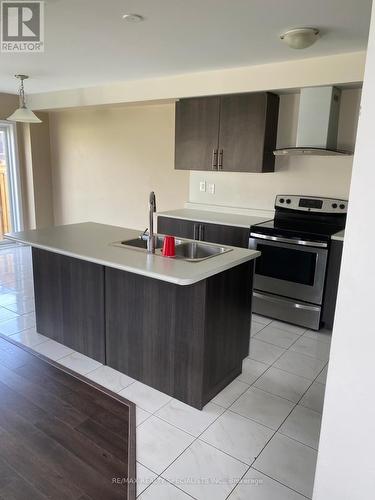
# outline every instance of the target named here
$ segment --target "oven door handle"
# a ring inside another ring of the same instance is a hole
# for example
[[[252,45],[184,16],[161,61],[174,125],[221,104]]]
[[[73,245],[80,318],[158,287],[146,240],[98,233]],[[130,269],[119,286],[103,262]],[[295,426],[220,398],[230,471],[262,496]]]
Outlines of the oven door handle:
[[[289,243],[297,245],[307,246],[314,247],[323,248],[327,248],[328,246],[329,245],[325,242],[316,242],[303,240],[299,240],[287,238],[273,236],[260,234],[258,233],[253,233],[253,232],[249,234],[253,238],[267,240],[276,242]]]

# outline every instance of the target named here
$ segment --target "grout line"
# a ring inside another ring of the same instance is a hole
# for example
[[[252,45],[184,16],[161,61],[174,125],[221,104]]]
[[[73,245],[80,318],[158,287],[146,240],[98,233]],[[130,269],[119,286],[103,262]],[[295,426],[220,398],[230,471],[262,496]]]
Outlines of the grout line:
[[[311,500],[310,497],[308,497],[294,489],[286,485],[279,480],[274,478],[267,474],[259,470],[254,467],[250,467],[254,470],[262,474],[276,482],[285,487],[295,492],[304,498]]]
[[[258,334],[262,332],[260,331],[253,337],[252,338],[265,343],[272,346],[287,350],[294,344],[294,342],[300,339],[300,337],[294,341],[289,345],[291,346],[285,347],[280,345],[261,338],[258,338]],[[281,329],[280,331],[282,331]]]
[[[270,368],[273,367],[273,368],[284,372],[285,373],[289,373],[287,374],[293,375],[297,377],[304,378],[302,379],[309,381],[310,383],[312,379],[286,370],[277,366],[274,366],[273,363],[270,367]],[[276,359],[275,363],[277,361]],[[317,360],[320,361],[322,360]],[[315,378],[314,379],[315,381]]]
[[[202,443],[211,447],[223,454],[229,457],[238,462],[239,462],[247,467],[250,467],[249,463],[245,462],[244,460],[234,456],[229,453],[206,441],[202,438],[202,437],[203,432],[196,440],[198,440]],[[188,446],[190,447],[193,443],[190,443],[192,444]],[[253,461],[250,462],[253,463]]]
[[[162,404],[159,408],[153,411],[148,410],[140,405],[136,405],[136,406],[150,414],[150,417],[149,417],[140,424],[138,425],[140,426],[149,418],[152,416],[156,416],[158,418],[156,414],[156,413],[170,403],[174,398],[171,396],[169,396],[170,398],[167,402]],[[135,381],[125,387],[120,392],[125,389],[126,389],[132,385],[137,382],[142,384],[156,391],[161,392],[156,389],[155,389],[150,386],[148,386],[137,380],[133,380]],[[174,426],[175,427],[178,429],[178,427]],[[161,393],[164,394],[165,396],[165,393]]]
[[[186,495],[194,500],[198,500],[197,498],[192,496],[192,495],[187,492],[183,490],[178,486],[175,484],[174,484],[168,480],[160,476],[156,479],[159,479],[159,477],[165,481],[169,484],[170,484],[175,487]]]
[[[154,473],[157,477],[154,478],[139,495],[135,495],[137,499],[141,497],[145,491],[151,487],[153,485],[158,482],[162,483],[163,482],[167,483],[173,486],[194,500],[198,500],[196,498],[190,495],[190,494],[183,490],[178,486],[174,484],[165,478],[164,478],[153,471],[140,462],[137,462],[147,469]]]
[[[268,327],[272,327],[274,329],[282,332],[287,333],[294,335],[297,335],[299,339],[304,336],[307,331],[308,330],[301,332],[303,333],[297,333],[290,330],[283,329],[276,326],[274,326],[273,327],[272,322],[268,325],[267,325],[256,333],[253,337],[253,338],[258,336],[264,329]],[[277,344],[273,344],[272,342],[267,342],[266,340],[262,340],[265,342],[270,343],[279,347],[283,347]],[[261,340],[263,339],[258,339]],[[290,347],[286,348],[287,349]]]
[[[275,428],[271,427],[270,426],[251,417],[247,416],[244,415],[230,408],[227,410],[248,420],[255,423],[272,431],[275,432]],[[291,404],[295,405],[295,403],[293,403]],[[269,394],[271,393],[267,393],[265,394]],[[290,414],[289,412],[288,417]],[[266,392],[264,391],[263,391],[261,392]],[[288,401],[289,402],[291,403],[292,402]],[[277,430],[279,428],[278,426]]]
[[[20,334],[18,333],[22,333],[27,330],[23,330],[25,331],[19,332],[15,334],[10,335],[9,337],[12,337],[12,340],[20,345],[24,345],[24,346],[28,347],[36,352],[34,348],[44,343],[48,340],[50,340],[47,338],[38,343],[31,346],[30,346],[18,340],[13,338],[14,336]]]
[[[278,347],[278,348],[283,350],[285,352],[282,352],[275,360],[270,363],[268,363],[264,361],[260,361],[259,359],[252,358],[251,359],[250,354],[247,358],[254,361],[272,366],[278,359],[286,353],[287,349],[276,346],[271,344],[266,344],[268,343],[261,341],[263,340],[257,340],[257,341],[267,345],[269,346]]]
[[[250,329],[250,342],[252,337],[253,338],[257,336],[263,329],[270,325],[264,325],[260,323],[258,323],[255,321],[258,325],[262,325],[262,327],[256,334],[252,335],[251,334],[251,326]],[[253,320],[251,320],[251,325],[252,327]]]
[[[311,449],[315,451],[316,453],[318,452],[318,448],[314,448],[314,447],[303,442],[293,437],[286,434],[280,430],[279,429],[278,433],[283,436]],[[322,415],[317,412],[315,413],[318,413],[322,418]],[[296,405],[299,406],[301,405]],[[313,411],[315,410],[310,410]]]

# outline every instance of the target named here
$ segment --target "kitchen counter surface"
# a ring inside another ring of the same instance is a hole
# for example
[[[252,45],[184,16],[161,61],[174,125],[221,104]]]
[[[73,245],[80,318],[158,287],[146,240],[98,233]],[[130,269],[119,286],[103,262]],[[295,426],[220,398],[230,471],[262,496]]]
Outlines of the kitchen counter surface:
[[[259,256],[260,252],[246,249],[231,247],[232,251],[208,259],[200,262],[188,262],[178,259],[166,258],[159,255],[149,254],[142,250],[122,248],[110,245],[111,243],[136,238],[143,232],[120,227],[90,222],[81,223],[6,234],[4,238],[45,250],[110,267],[179,285],[190,285],[251,260]]]
[[[332,236],[331,239],[334,240],[340,241],[344,241],[345,231],[346,230],[342,230]]]
[[[264,222],[271,219],[273,217],[259,217],[248,215],[242,215],[230,213],[224,213],[193,209],[177,209],[158,213],[157,215],[166,217],[182,219],[201,222],[248,228],[252,225]]]

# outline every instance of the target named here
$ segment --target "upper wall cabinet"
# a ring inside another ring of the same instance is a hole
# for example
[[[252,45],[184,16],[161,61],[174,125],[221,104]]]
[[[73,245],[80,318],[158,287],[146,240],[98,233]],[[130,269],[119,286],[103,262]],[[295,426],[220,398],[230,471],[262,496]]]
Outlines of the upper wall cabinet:
[[[279,97],[271,93],[262,92],[197,98],[182,99],[176,103],[175,167],[184,170],[208,170],[242,172],[273,172],[275,159],[273,153],[276,146],[277,127],[279,103]]]

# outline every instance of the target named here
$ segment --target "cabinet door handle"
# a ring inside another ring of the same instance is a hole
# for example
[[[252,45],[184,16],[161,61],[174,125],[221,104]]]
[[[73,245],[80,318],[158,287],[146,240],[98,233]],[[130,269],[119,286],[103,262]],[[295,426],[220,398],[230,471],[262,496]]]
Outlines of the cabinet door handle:
[[[201,241],[203,241],[204,237],[204,225],[200,224],[199,227],[198,239]]]
[[[217,149],[213,149],[212,156],[212,165],[211,163],[212,170],[217,170],[218,166],[218,151]]]
[[[223,149],[220,149],[218,165],[218,170],[223,170],[223,156],[224,152]]]
[[[199,239],[199,228],[200,226],[196,224],[194,224],[194,234],[193,239],[195,240]]]

